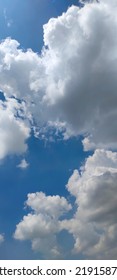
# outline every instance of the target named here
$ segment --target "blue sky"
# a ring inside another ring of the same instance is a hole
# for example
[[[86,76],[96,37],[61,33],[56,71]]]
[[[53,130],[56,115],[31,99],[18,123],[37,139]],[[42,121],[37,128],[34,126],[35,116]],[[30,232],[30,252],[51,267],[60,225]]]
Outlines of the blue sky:
[[[4,0],[0,5],[0,90],[1,94],[0,103],[0,214],[0,259],[73,259],[102,258],[117,259],[117,249],[113,244],[117,242],[116,229],[116,183],[117,169],[116,118],[117,113],[116,78],[117,41],[114,35],[117,29],[117,24],[115,20],[117,6],[114,0],[111,6],[109,0],[95,1],[84,1],[84,4],[74,0],[27,0],[23,1],[15,0]]]
[[[40,257],[40,253],[33,253],[30,248],[30,244],[21,243],[13,240],[12,235],[16,224],[22,217],[24,213],[24,202],[26,199],[27,193],[32,192],[42,191],[49,194],[69,195],[65,189],[65,185],[74,168],[77,168],[81,162],[83,162],[85,157],[82,148],[81,141],[75,139],[64,142],[62,141],[48,142],[36,139],[32,136],[28,141],[29,148],[25,158],[31,165],[25,170],[16,167],[23,156],[12,156],[5,158],[0,167],[1,189],[1,213],[2,213],[0,221],[1,227],[1,231],[5,233],[6,243],[2,244],[1,249],[0,259],[34,259]],[[1,40],[5,39],[6,37],[10,37],[19,41],[23,49],[31,48],[34,52],[40,52],[43,45],[43,24],[47,23],[51,17],[56,17],[67,10],[68,6],[73,5],[71,4],[78,5],[78,1],[50,1],[46,0],[42,1],[28,1],[30,0],[22,1],[12,1],[12,5],[9,0],[3,2],[0,4],[1,16],[0,28]],[[7,26],[9,22],[10,26]],[[55,176],[52,176],[53,172]]]
[[[56,17],[67,10],[68,6],[74,5],[78,5],[78,1],[76,0],[57,1],[55,0],[51,1],[47,0],[41,1],[34,1],[30,0],[20,1],[19,0],[15,1],[13,0],[12,5],[9,0],[4,0],[6,1],[1,1],[0,8],[1,12],[0,31],[1,36],[0,38],[3,39],[9,36],[19,41],[22,47],[26,49],[28,48],[32,48],[35,52],[39,52],[41,50],[43,43],[43,24],[47,23],[50,18],[52,17]],[[12,24],[10,25],[8,29],[8,23]]]

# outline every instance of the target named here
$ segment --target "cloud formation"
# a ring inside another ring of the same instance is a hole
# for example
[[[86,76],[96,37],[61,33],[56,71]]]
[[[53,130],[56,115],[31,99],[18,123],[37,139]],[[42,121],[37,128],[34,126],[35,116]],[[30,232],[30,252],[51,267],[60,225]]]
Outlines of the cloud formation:
[[[86,4],[81,8],[74,6],[70,7],[67,11],[57,18],[52,18],[44,27],[44,45],[41,55],[35,53],[30,49],[26,51],[20,49],[18,42],[9,38],[0,43],[0,89],[4,92],[6,99],[12,96],[25,101],[27,110],[34,120],[39,129],[45,125],[48,127],[53,126],[58,128],[64,130],[64,138],[68,138],[75,135],[84,135],[83,145],[85,150],[99,148],[117,148],[117,129],[116,122],[117,110],[116,106],[117,102],[117,92],[116,94],[117,82],[116,76],[117,68],[117,39],[115,35],[117,31],[117,22],[116,18],[117,6],[116,1],[105,0],[101,0],[99,4],[96,0]]]
[[[60,229],[60,217],[62,217],[65,213],[71,209],[71,206],[64,197],[56,196],[47,196],[43,193],[41,192],[37,192],[39,193],[34,193],[28,194],[28,198],[26,202],[26,206],[29,206],[31,209],[31,213],[30,213],[26,216],[24,216],[22,221],[16,226],[16,230],[14,236],[15,239],[24,240],[31,240],[32,244],[32,248],[34,251],[38,251],[42,253],[46,258],[59,258],[60,255],[59,248],[57,245],[56,235],[59,233]]]
[[[73,218],[74,219],[63,221],[63,225],[73,234],[75,240],[74,251],[76,253],[83,253],[85,257],[89,258],[100,259],[117,259],[117,249],[115,245],[117,241],[117,221],[116,217],[117,213],[117,203],[116,205],[117,197],[117,153],[109,151],[101,150],[96,150],[94,154],[87,159],[84,166],[81,169],[80,173],[76,169],[73,174],[69,180],[67,187],[69,191],[76,199],[77,210]]]
[[[42,252],[46,257],[49,251],[49,257],[54,256],[59,256],[60,252],[57,242],[57,235],[61,230],[66,229],[73,237],[75,242],[73,252],[77,254],[81,253],[88,258],[117,258],[117,250],[115,245],[117,241],[116,228],[117,228],[116,215],[117,210],[116,203],[117,199],[116,195],[117,181],[117,153],[105,149],[117,149],[117,127],[116,123],[117,117],[117,80],[116,76],[117,70],[117,29],[117,4],[116,0],[102,0],[98,1],[85,1],[85,5],[81,8],[73,6],[68,9],[67,12],[56,18],[51,18],[48,23],[44,25],[44,45],[40,55],[29,49],[25,50],[21,49],[19,43],[15,40],[8,38],[0,43],[0,89],[4,94],[5,100],[0,100],[0,159],[13,153],[18,154],[24,153],[27,148],[26,140],[29,138],[32,127],[36,135],[40,135],[42,127],[50,130],[51,126],[62,131],[65,139],[81,134],[84,138],[82,142],[85,150],[95,149],[94,155],[87,159],[80,171],[75,170],[68,182],[67,188],[71,195],[75,196],[77,210],[71,219],[66,219],[62,216],[64,212],[70,211],[71,207],[65,198],[57,196],[47,196],[43,193],[29,194],[26,204],[31,208],[31,213],[23,217],[23,220],[17,225],[14,237],[21,240],[31,240],[33,249]]]
[[[30,134],[30,129],[27,123],[21,119],[22,112],[21,114],[20,109],[20,104],[14,99],[7,99],[7,101],[4,101],[0,100],[0,160],[2,160],[5,156],[13,154],[20,154],[26,152],[27,148],[26,140],[29,138]],[[17,116],[19,113],[20,117]]]
[[[69,212],[71,206],[64,197],[54,196],[47,196],[42,192],[29,194],[26,203],[31,209],[31,213],[23,217],[23,220],[17,225],[14,237],[20,240],[31,240],[33,249],[43,253],[45,258],[58,257],[62,258],[59,254],[59,248],[61,244],[57,244],[57,236],[62,230],[66,230],[74,237],[74,247],[71,253],[69,251],[69,256],[73,257],[73,254],[83,254],[84,258],[105,259],[117,259],[117,249],[115,245],[117,241],[117,184],[117,153],[109,151],[101,150],[97,149],[92,156],[88,157],[84,165],[81,167],[80,171],[76,170],[75,169],[67,184],[67,189],[70,194],[75,197],[75,204],[73,209],[77,209],[71,218],[66,218],[63,214]]]

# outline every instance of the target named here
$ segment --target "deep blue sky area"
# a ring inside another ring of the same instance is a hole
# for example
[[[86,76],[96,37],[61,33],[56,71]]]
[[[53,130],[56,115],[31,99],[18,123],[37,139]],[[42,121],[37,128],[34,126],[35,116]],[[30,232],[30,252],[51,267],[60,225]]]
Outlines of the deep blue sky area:
[[[72,139],[72,140],[63,141],[47,142],[45,145],[45,142],[36,138],[31,137],[29,141],[29,146],[28,151],[25,155],[26,160],[28,161],[30,165],[27,169],[23,170],[17,167],[18,164],[23,157],[12,156],[5,159],[0,166],[1,189],[0,202],[0,212],[4,214],[3,218],[1,214],[0,220],[2,227],[3,232],[7,230],[12,232],[14,224],[14,218],[17,223],[22,217],[22,213],[25,201],[28,193],[42,191],[49,195],[56,195],[59,193],[60,196],[70,196],[65,187],[71,174],[72,174],[73,170],[79,168],[83,163],[86,156],[90,153],[85,153],[82,151],[81,140]]]
[[[46,195],[58,195],[68,197],[69,195],[65,187],[68,181],[68,180],[74,169],[78,169],[83,163],[88,154],[83,152],[83,149],[81,143],[81,139],[71,139],[66,141],[56,140],[53,142],[46,142],[33,137],[31,137],[28,142],[28,150],[25,155],[19,157],[14,155],[6,158],[0,163],[0,232],[4,233],[6,241],[1,245],[0,252],[0,259],[31,259],[42,258],[41,254],[34,253],[31,249],[31,245],[30,242],[22,242],[14,240],[12,236],[16,226],[27,212],[24,208],[24,202],[26,201],[28,193],[42,191],[46,193]],[[15,39],[20,43],[21,47],[25,49],[30,48],[36,52],[40,52],[43,45],[43,24],[47,23],[51,17],[57,17],[67,10],[67,8],[73,4],[78,5],[78,0],[5,0],[0,2],[0,39],[2,40],[8,37]],[[17,167],[17,166],[24,157],[29,164],[28,168],[23,170]],[[70,236],[67,236],[69,248],[73,241]],[[61,239],[65,235],[62,232]]]

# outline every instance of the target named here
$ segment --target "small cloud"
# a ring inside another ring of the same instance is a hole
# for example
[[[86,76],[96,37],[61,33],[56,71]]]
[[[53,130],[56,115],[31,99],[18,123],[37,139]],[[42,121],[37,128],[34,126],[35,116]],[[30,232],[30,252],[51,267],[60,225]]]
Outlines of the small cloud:
[[[28,213],[30,214],[24,216],[22,220],[16,225],[16,229],[14,235],[13,235],[15,239],[20,240],[30,240],[32,244],[32,248],[34,251],[42,253],[45,258],[47,259],[60,257],[61,253],[57,238],[57,236],[61,230],[61,217],[70,210],[71,210],[71,206],[65,198],[58,195],[48,196],[45,193],[41,192],[37,192],[35,193],[30,193],[28,194],[28,198],[25,204],[26,206],[32,208],[31,213]],[[33,209],[33,214],[32,212]]]
[[[4,242],[4,235],[2,234],[0,234],[0,244]]]
[[[24,159],[19,163],[21,164],[17,165],[18,168],[25,169],[29,166],[29,163]]]
[[[10,21],[7,21],[7,27],[11,27],[12,23],[13,23],[12,20],[8,20]]]

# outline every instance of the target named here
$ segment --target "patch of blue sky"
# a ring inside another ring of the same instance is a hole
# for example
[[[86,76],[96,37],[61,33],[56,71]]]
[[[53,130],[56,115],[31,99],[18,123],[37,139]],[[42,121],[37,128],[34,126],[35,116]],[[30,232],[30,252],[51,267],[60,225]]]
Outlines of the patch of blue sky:
[[[0,3],[0,38],[1,40],[7,38],[5,37],[10,37],[17,40],[21,45],[21,47],[26,49],[30,47],[33,51],[40,52],[43,44],[43,24],[47,23],[50,18],[52,17],[56,17],[60,15],[67,10],[68,6],[74,5],[78,5],[78,1],[76,0],[59,0],[61,1],[55,0],[42,0],[44,1],[38,0],[27,0],[23,1],[17,0],[12,0],[12,5],[10,0],[6,0]],[[6,21],[5,14],[6,13],[8,20],[12,22],[12,23],[9,29]]]
[[[0,100],[5,101],[5,97],[3,92],[1,90],[0,92]]]
[[[19,162],[22,157],[15,156],[6,158],[0,168],[1,187],[0,192],[0,211],[2,214],[0,218],[1,230],[9,235],[14,231],[14,227],[17,222],[22,219],[22,216],[28,212],[24,208],[24,201],[26,201],[28,193],[43,191],[48,195],[57,195],[64,196],[69,198],[69,194],[65,187],[71,174],[74,169],[79,168],[84,161],[85,157],[89,155],[89,153],[84,153],[82,149],[81,143],[81,139],[77,140],[77,142],[75,138],[70,140],[64,141],[47,142],[45,146],[44,141],[31,137],[28,142],[29,149],[26,155],[26,159],[30,164],[27,169],[23,170],[17,167]]]

